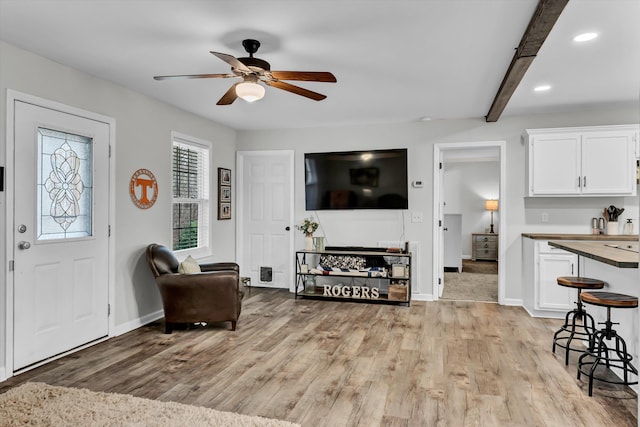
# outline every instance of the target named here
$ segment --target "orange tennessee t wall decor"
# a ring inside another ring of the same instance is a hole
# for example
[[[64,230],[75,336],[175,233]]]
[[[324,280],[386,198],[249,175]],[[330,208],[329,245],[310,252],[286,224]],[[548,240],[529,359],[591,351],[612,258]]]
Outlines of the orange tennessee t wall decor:
[[[156,179],[152,172],[146,169],[138,169],[133,175],[130,181],[129,192],[133,202],[139,209],[147,209],[154,205],[157,199],[158,191],[158,187]]]

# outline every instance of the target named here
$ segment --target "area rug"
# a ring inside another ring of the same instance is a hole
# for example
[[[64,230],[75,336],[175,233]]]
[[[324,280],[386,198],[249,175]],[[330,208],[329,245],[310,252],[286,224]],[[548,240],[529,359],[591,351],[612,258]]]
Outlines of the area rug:
[[[157,401],[126,395],[55,386],[34,382],[21,385],[0,395],[0,426],[126,426],[130,427],[165,426],[175,426],[274,427],[300,427],[298,424],[255,416],[249,416],[172,402]]]
[[[442,299],[488,302],[498,302],[498,275],[494,274],[482,274],[461,272],[463,273],[444,273],[444,286]]]

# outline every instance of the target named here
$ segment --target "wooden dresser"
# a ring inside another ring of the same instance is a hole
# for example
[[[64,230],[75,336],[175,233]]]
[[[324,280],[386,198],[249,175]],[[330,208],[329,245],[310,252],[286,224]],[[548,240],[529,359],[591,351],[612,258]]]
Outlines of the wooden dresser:
[[[498,261],[498,234],[494,233],[472,233],[472,260],[485,260]]]

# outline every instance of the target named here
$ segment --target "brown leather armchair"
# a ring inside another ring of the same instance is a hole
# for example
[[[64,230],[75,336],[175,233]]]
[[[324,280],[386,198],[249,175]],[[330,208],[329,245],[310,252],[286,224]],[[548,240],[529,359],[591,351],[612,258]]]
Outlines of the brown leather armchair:
[[[200,264],[201,273],[189,274],[178,274],[179,263],[171,250],[164,246],[155,243],[149,245],[146,250],[147,260],[161,294],[165,316],[165,332],[171,334],[174,323],[219,322],[230,321],[232,330],[236,330],[236,325],[241,309],[241,301],[244,295],[240,287],[239,266],[235,263],[231,262]]]

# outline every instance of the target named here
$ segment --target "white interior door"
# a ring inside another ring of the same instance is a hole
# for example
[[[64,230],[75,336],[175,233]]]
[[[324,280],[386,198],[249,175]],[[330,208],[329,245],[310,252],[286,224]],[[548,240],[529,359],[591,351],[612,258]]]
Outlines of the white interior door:
[[[462,251],[461,247],[462,227],[462,214],[444,214],[444,226],[443,230],[444,238],[444,268],[456,268],[458,273],[462,271]]]
[[[238,210],[240,220],[237,231],[240,242],[238,246],[238,258],[242,276],[251,277],[252,286],[293,289],[294,283],[292,270],[294,261],[292,248],[293,242],[293,234],[291,230],[293,213],[293,151],[268,151],[242,152],[238,154],[238,186],[240,204]],[[271,268],[271,279],[267,278],[263,272]]]
[[[16,100],[14,106],[14,216],[13,245],[14,275],[13,368],[14,372],[48,358],[108,335],[108,288],[109,136],[110,128],[109,124]]]

